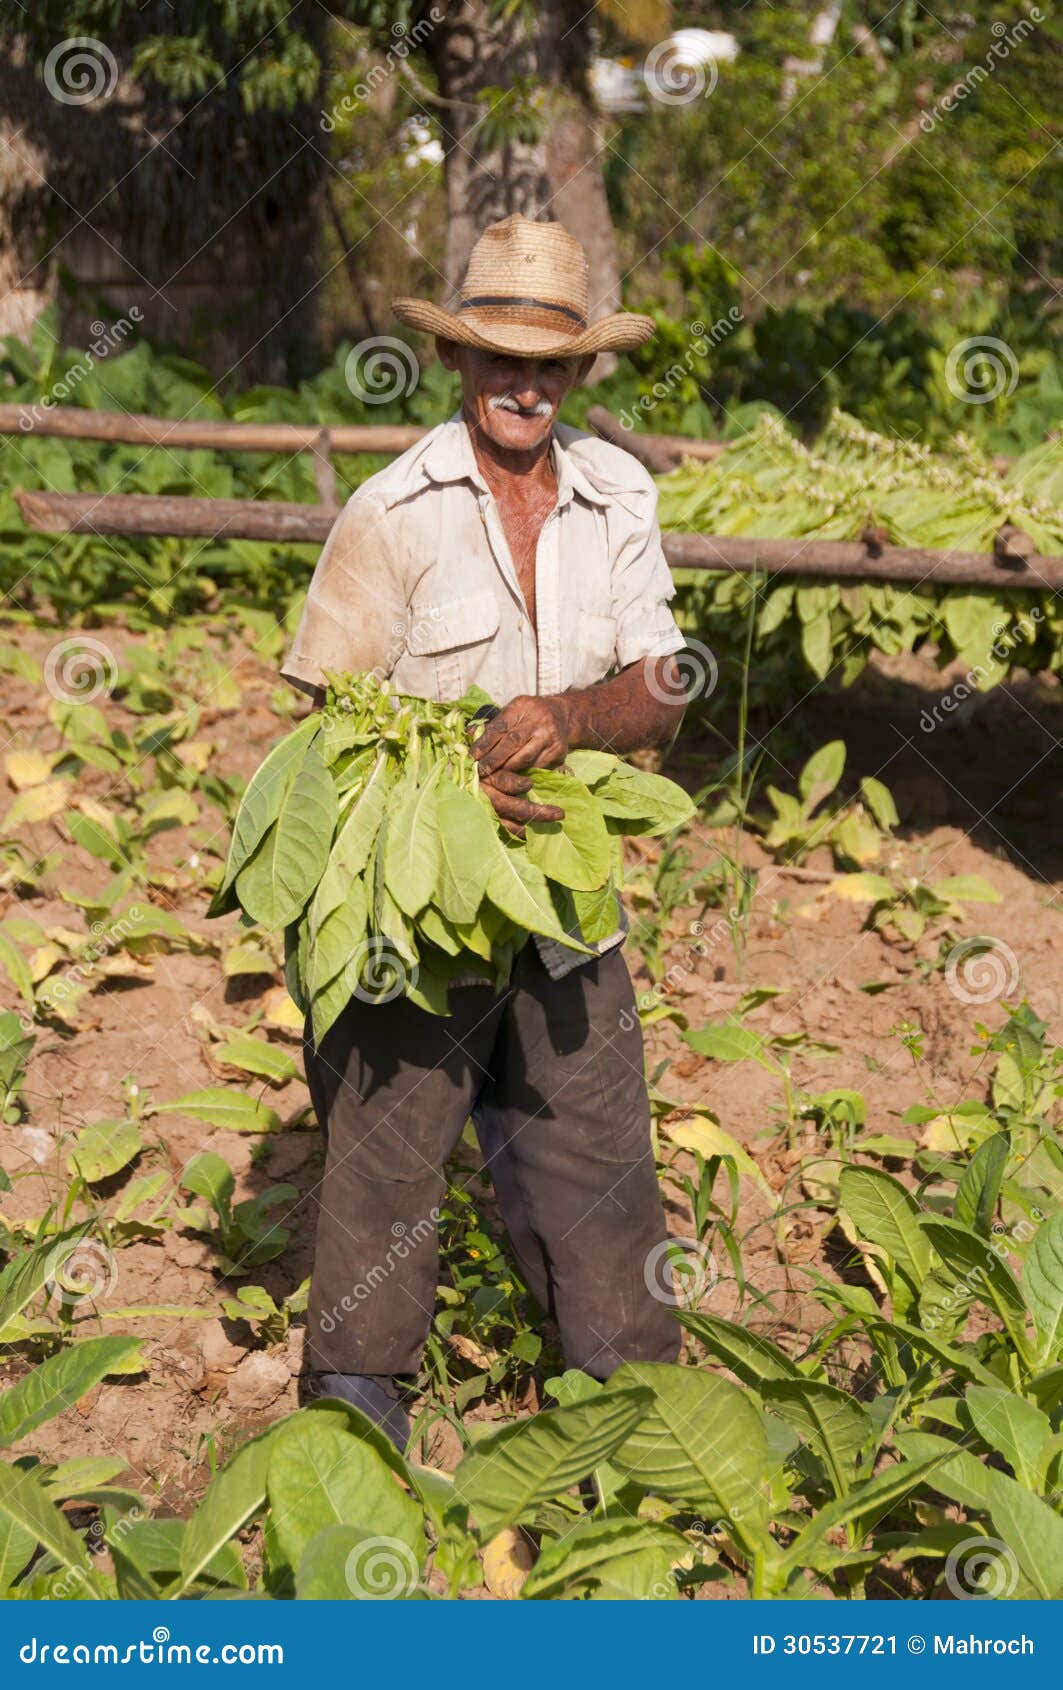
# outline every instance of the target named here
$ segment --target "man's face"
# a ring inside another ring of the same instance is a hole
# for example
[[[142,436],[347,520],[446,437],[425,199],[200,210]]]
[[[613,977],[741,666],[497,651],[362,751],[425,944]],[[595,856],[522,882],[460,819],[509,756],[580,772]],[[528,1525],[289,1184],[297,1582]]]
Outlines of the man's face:
[[[508,451],[532,451],[548,437],[564,397],[588,370],[593,358],[523,358],[513,354],[493,353],[437,338],[437,352],[445,368],[460,372],[466,417],[496,445]]]

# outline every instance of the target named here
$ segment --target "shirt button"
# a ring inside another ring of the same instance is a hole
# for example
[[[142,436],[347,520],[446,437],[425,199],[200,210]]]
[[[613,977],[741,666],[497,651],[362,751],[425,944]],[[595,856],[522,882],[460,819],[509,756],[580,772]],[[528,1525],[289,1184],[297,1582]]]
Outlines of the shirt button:
[[[527,623],[523,617],[518,620],[518,631],[522,633],[525,631]]]

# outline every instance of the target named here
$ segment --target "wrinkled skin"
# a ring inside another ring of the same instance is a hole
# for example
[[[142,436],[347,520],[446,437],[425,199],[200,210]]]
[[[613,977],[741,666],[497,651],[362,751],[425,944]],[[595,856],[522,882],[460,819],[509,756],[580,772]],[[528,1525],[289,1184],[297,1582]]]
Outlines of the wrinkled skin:
[[[560,766],[572,749],[591,748],[622,753],[668,740],[677,730],[684,708],[680,675],[673,658],[641,660],[592,687],[551,695],[520,695],[509,702],[481,733],[473,747],[482,785],[502,820],[518,834],[528,821],[557,821],[564,815],[558,807],[533,804],[525,795],[532,786],[523,769]],[[461,374],[464,413],[480,470],[495,496],[530,616],[535,617],[535,550],[539,532],[556,499],[556,483],[549,453],[552,430],[563,399],[588,371],[592,359],[535,359],[489,353],[439,339],[436,348],[444,366]]]

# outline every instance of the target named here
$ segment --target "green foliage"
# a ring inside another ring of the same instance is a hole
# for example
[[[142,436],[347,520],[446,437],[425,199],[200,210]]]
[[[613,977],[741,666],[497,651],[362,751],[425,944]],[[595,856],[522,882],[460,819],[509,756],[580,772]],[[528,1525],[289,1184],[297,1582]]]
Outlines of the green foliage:
[[[211,911],[217,916],[238,905],[265,928],[286,928],[289,990],[311,1017],[318,1043],[352,995],[385,1001],[401,993],[431,1012],[445,1014],[449,981],[470,971],[503,986],[518,944],[534,932],[579,950],[615,931],[619,835],[671,832],[689,818],[693,807],[681,788],[602,753],[573,752],[567,771],[536,770],[531,795],[564,811],[561,821],[529,824],[523,841],[505,832],[481,789],[469,742],[470,719],[484,701],[478,693],[449,706],[398,695],[374,676],[331,676],[325,707],[274,747],[249,783],[234,829],[229,856]]]

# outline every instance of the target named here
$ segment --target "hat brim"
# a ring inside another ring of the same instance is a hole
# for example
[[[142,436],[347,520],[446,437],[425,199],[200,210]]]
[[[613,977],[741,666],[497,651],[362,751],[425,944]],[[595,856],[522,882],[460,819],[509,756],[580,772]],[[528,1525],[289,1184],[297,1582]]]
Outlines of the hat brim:
[[[545,328],[507,319],[492,308],[454,313],[425,299],[402,297],[392,301],[392,311],[405,325],[452,341],[490,351],[515,353],[528,357],[577,357],[607,351],[629,351],[645,343],[657,331],[654,319],[633,312],[615,312],[574,334],[558,333]]]

